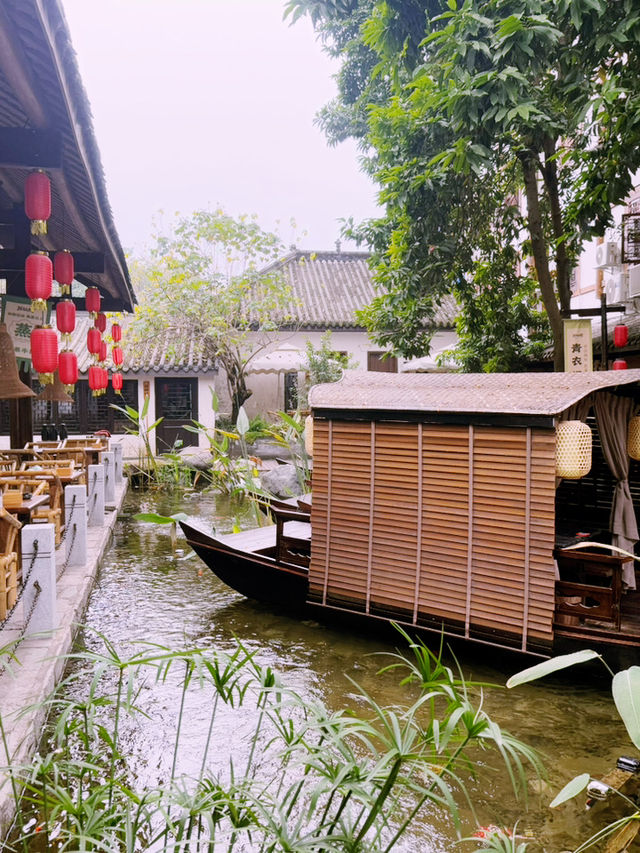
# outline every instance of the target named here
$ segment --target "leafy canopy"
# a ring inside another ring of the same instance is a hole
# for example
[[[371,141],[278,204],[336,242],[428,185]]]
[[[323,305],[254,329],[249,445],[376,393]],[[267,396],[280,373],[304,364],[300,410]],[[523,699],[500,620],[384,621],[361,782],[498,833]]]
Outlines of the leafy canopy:
[[[132,263],[132,269],[140,302],[132,328],[133,340],[142,346],[162,334],[169,342],[169,354],[185,341],[198,347],[204,355],[215,359],[224,368],[232,402],[232,417],[235,422],[238,410],[250,394],[246,386],[246,373],[250,360],[268,341],[268,335],[285,319],[290,300],[290,291],[284,282],[277,263],[284,251],[278,236],[262,229],[253,217],[241,216],[235,218],[218,209],[214,211],[198,210],[189,216],[178,219],[168,235],[157,236],[149,258]]]
[[[461,303],[462,363],[475,369],[502,369],[526,356],[532,332],[541,331],[540,318],[531,308],[533,282],[542,300],[554,340],[557,366],[562,363],[562,319],[570,308],[570,277],[583,242],[612,224],[611,206],[624,201],[632,188],[632,175],[640,166],[640,8],[632,0],[462,0],[291,0],[287,8],[291,15],[310,14],[329,50],[342,58],[338,100],[321,112],[320,121],[332,141],[354,134],[368,154],[365,167],[379,185],[386,216],[351,231],[374,247],[374,272],[382,292],[365,317],[381,342],[394,344],[405,356],[427,352],[430,340],[423,327],[445,293],[454,293]]]

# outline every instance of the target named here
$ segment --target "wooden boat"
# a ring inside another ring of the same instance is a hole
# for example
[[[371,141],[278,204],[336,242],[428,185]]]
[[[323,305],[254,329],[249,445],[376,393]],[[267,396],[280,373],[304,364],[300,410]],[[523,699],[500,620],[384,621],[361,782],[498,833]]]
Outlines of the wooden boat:
[[[267,603],[292,608],[299,608],[305,605],[308,589],[308,569],[311,540],[311,528],[308,514],[288,508],[271,509],[277,515],[275,524],[228,535],[214,536],[184,521],[179,522],[189,544],[208,567],[227,585],[246,596]]]
[[[571,552],[567,546],[582,539],[633,547],[638,534],[630,519],[640,497],[640,465],[632,461],[627,482],[622,469],[614,477],[607,461],[613,441],[625,448],[627,423],[640,399],[640,370],[572,374],[384,374],[347,371],[341,382],[313,387],[309,397],[314,419],[313,527],[307,576],[298,555],[286,558],[286,531],[272,528],[269,539],[221,537],[207,544],[190,532],[187,538],[206,563],[225,581],[248,596],[284,604],[304,602],[317,613],[355,614],[370,621],[393,620],[409,628],[432,630],[471,641],[546,656],[572,644],[637,652],[640,648],[640,596],[635,564],[619,552]],[[587,477],[556,482],[556,426],[565,419],[587,421],[593,435],[593,466]],[[626,530],[608,531],[611,509],[628,487]],[[606,412],[618,413],[611,424]]]

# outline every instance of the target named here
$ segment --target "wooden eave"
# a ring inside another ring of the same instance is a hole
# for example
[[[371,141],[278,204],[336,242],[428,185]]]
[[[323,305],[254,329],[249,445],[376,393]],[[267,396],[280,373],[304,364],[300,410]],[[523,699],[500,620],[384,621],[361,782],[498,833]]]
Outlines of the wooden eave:
[[[108,310],[132,310],[135,298],[124,255],[109,206],[101,163],[92,123],[90,107],[83,88],[60,0],[0,0],[0,128],[26,128],[60,135],[60,167],[46,168],[52,182],[52,212],[47,235],[30,239],[32,247],[53,251],[65,248],[77,252],[104,256],[104,272],[78,272],[76,279],[82,283],[99,287]],[[24,180],[32,168],[0,162],[0,221],[12,221],[18,232],[22,210]],[[11,275],[6,274],[10,288]]]

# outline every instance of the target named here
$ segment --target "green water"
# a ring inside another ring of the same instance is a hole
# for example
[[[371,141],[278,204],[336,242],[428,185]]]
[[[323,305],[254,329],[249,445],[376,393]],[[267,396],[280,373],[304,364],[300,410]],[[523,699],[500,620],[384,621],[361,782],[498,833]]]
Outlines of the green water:
[[[152,511],[167,514],[180,511],[225,533],[235,522],[251,527],[251,508],[233,508],[221,498],[194,492],[178,496],[130,494],[89,604],[84,640],[90,648],[98,643],[91,630],[103,632],[113,642],[125,646],[137,638],[169,645],[194,644],[208,637],[221,650],[233,650],[237,638],[256,652],[260,660],[276,669],[291,686],[335,709],[360,704],[351,678],[386,705],[399,702],[407,696],[392,675],[376,675],[385,660],[379,654],[391,653],[402,644],[391,637],[366,636],[313,621],[299,621],[246,599],[223,585],[188,549],[182,538],[173,552],[168,529],[132,521],[136,511]],[[610,770],[619,754],[634,754],[611,700],[607,681],[597,682],[591,673],[575,670],[568,676],[511,691],[487,690],[484,705],[502,726],[541,752],[550,776],[546,782],[530,778],[527,803],[516,801],[508,779],[497,758],[479,757],[479,779],[468,782],[478,819],[463,805],[464,834],[471,835],[478,824],[514,825],[539,839],[529,850],[554,852],[572,848],[602,825],[609,812],[601,806],[586,813],[582,799],[551,812],[547,803],[570,778],[585,771],[597,776]],[[137,755],[135,772],[152,780],[165,773],[164,736],[169,740],[175,724],[174,697],[168,687],[158,694],[151,720],[129,733],[131,753]],[[455,834],[447,816],[432,808],[417,821],[412,840],[400,849],[439,852],[475,847],[455,845]],[[458,660],[464,673],[473,679],[501,684],[522,665],[515,659],[500,659],[493,650],[464,650]],[[194,707],[181,759],[185,773],[198,763],[206,733],[207,707]],[[246,748],[245,727],[230,713],[223,720],[219,736],[240,758]]]

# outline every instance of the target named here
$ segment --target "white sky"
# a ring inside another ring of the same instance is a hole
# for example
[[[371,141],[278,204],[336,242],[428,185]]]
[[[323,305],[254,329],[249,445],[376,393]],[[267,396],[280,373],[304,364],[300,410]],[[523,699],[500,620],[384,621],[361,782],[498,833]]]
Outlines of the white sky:
[[[169,221],[177,211],[185,215],[198,208],[220,206],[232,214],[257,214],[262,227],[277,230],[285,243],[318,250],[334,248],[342,217],[353,216],[357,221],[376,214],[374,185],[359,171],[357,147],[349,142],[329,149],[321,132],[313,123],[315,112],[336,93],[331,75],[337,69],[323,53],[307,19],[292,26],[282,20],[284,0],[63,0],[85,87],[91,101],[97,138],[106,174],[108,191],[120,237],[125,248],[142,251],[150,236],[157,211],[165,211],[160,220]]]

